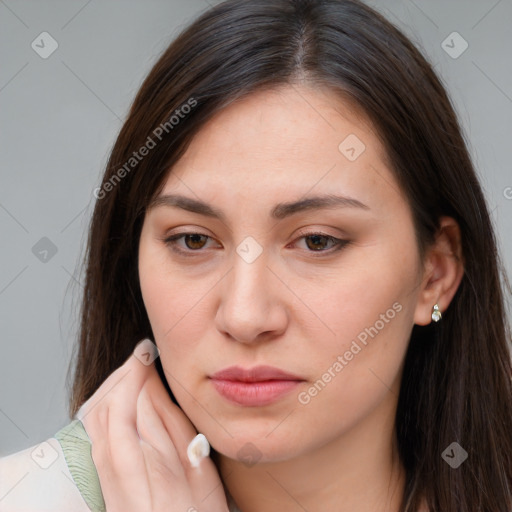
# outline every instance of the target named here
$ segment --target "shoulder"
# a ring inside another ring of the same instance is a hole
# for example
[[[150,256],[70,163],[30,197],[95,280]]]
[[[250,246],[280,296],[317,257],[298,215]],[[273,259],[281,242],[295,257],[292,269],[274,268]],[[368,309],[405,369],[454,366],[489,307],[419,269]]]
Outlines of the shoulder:
[[[96,511],[100,512],[105,510],[98,478],[91,456],[90,442],[80,420],[73,420],[50,439],[13,454],[0,458],[0,512],[36,512],[51,511],[55,512],[72,510],[78,512]]]

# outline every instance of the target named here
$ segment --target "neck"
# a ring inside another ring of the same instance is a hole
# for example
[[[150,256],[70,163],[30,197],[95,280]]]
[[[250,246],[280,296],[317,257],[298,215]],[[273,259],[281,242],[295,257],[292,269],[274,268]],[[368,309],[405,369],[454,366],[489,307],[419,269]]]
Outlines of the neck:
[[[227,491],[242,512],[303,512],[307,510],[335,510],[339,512],[398,512],[404,491],[405,474],[398,457],[394,426],[394,408],[389,409],[389,403],[374,410],[365,420],[332,441],[285,461],[260,463],[249,466],[240,461],[229,458],[219,453],[215,455],[216,463]]]

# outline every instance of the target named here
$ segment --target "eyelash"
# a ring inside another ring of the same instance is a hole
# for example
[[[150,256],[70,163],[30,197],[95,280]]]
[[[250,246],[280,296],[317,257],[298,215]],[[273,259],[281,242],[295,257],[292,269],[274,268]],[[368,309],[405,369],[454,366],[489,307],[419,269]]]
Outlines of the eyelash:
[[[305,232],[299,234],[301,235],[297,240],[314,236],[321,236],[334,243],[334,246],[327,250],[320,250],[316,251],[312,250],[306,250],[309,252],[315,257],[321,257],[326,254],[331,254],[340,250],[349,244],[350,240],[341,239],[319,232]],[[166,238],[163,240],[166,245],[170,247],[171,250],[181,255],[188,256],[196,256],[190,253],[198,253],[203,252],[202,249],[182,249],[177,247],[177,241],[189,235],[197,235],[211,239],[213,238],[198,232],[183,232],[185,233],[176,234]]]

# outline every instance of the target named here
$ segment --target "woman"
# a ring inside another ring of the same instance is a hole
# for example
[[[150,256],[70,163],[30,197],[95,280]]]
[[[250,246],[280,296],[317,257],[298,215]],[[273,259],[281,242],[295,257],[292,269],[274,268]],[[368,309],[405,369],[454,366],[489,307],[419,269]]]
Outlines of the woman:
[[[179,35],[157,62],[142,85],[112,151],[97,199],[90,229],[78,359],[70,408],[74,421],[31,455],[66,477],[69,495],[64,501],[64,483],[44,495],[36,489],[44,477],[17,486],[40,504],[96,510],[239,510],[245,512],[287,510],[388,511],[510,511],[512,507],[512,412],[510,336],[505,317],[500,266],[489,213],[449,98],[432,69],[405,36],[373,10],[354,0],[229,0],[210,9]],[[210,442],[212,454],[195,467],[187,459],[187,447],[199,431]],[[2,474],[22,473],[27,451],[3,459]]]

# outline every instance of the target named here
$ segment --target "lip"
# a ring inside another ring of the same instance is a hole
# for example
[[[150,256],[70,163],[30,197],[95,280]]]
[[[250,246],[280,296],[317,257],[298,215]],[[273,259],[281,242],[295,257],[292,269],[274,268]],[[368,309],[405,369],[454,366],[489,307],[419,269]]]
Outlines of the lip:
[[[272,380],[303,381],[301,377],[272,366],[261,365],[252,368],[246,369],[239,366],[231,366],[217,372],[210,377],[213,379],[246,382],[258,382]]]
[[[305,381],[301,377],[270,366],[258,366],[253,368],[247,369],[237,366],[232,366],[215,373],[210,378],[216,390],[225,398],[230,401],[239,405],[252,406],[263,406],[275,402],[276,400],[296,387],[299,383]]]

